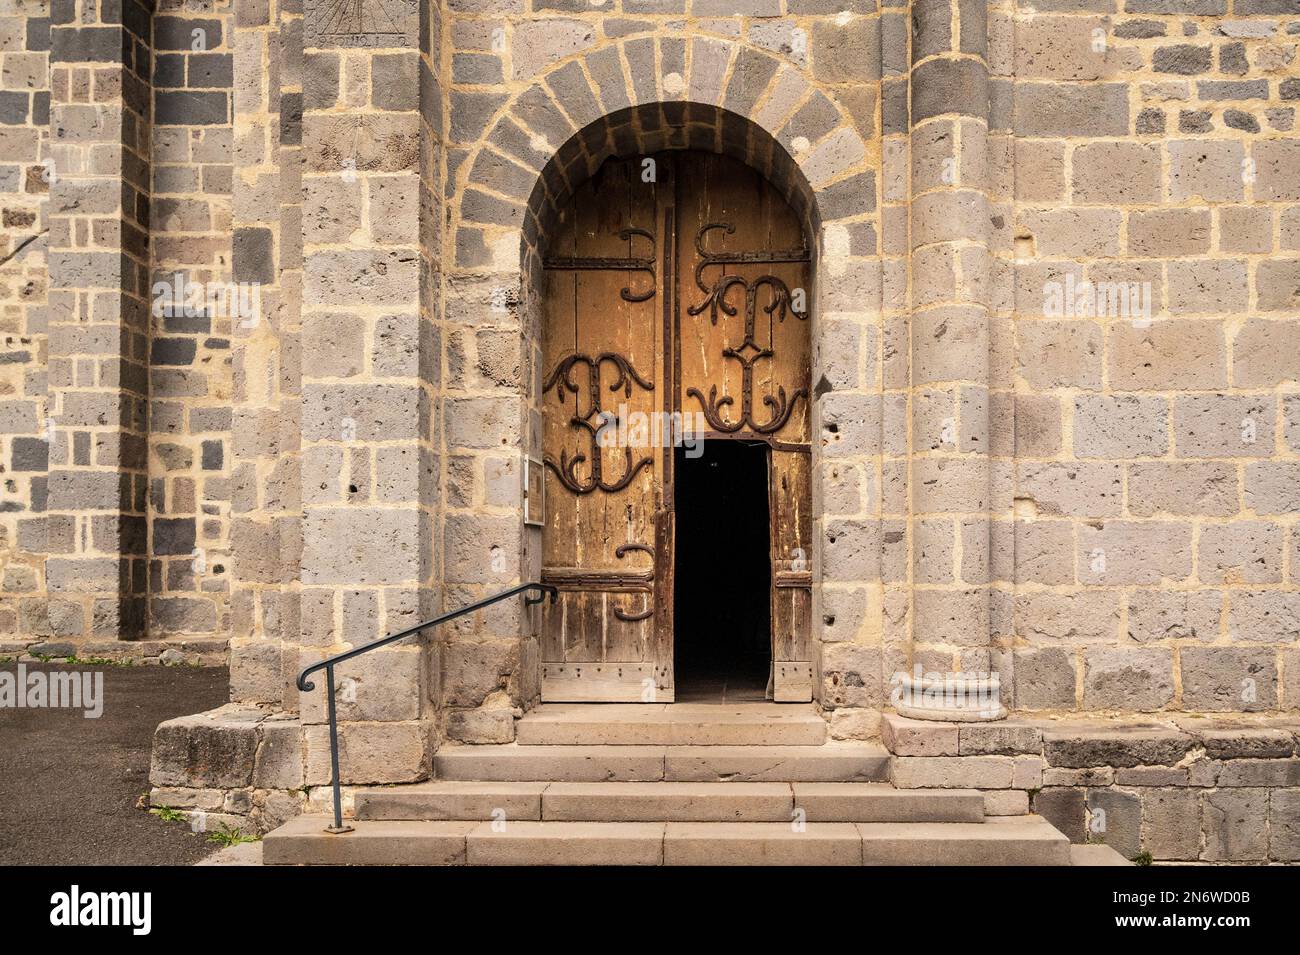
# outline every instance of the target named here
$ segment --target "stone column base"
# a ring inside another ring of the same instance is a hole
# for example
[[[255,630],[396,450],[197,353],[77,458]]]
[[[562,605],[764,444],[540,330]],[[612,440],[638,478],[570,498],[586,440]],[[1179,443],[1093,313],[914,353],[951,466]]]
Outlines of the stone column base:
[[[891,699],[899,715],[913,719],[949,722],[984,722],[1006,719],[1007,711],[1000,701],[1000,680],[997,673],[977,676],[912,676],[901,674],[897,677]]]

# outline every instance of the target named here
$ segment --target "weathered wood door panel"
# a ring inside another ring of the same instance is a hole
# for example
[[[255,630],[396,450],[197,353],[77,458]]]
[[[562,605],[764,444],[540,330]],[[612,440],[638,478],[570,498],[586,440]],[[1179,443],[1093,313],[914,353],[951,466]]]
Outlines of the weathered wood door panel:
[[[674,693],[672,630],[674,548],[691,530],[674,526],[672,441],[641,443],[633,426],[639,413],[652,413],[662,426],[672,413],[702,413],[710,440],[762,440],[769,444],[772,592],[752,597],[772,601],[774,695],[778,699],[810,699],[810,540],[808,426],[810,363],[808,325],[809,257],[798,220],[773,188],[744,164],[712,154],[674,153],[656,155],[651,178],[642,159],[611,161],[577,191],[548,240],[544,357],[544,439],[548,511],[543,547],[544,580],[560,587],[560,601],[547,611],[542,650],[544,699],[664,702]],[[621,440],[597,440],[602,423]]]

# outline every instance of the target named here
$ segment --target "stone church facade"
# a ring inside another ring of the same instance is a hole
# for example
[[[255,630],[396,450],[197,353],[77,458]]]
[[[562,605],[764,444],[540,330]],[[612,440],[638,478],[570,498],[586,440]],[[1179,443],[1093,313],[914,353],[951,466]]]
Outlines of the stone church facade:
[[[796,218],[808,251],[806,409],[807,563],[778,570],[807,596],[805,643],[788,670],[839,740],[884,740],[894,757],[894,784],[988,789],[991,809],[1041,812],[1079,842],[1091,806],[1130,821],[1127,848],[1167,859],[1300,859],[1300,523],[1300,2],[1274,0],[624,0],[0,0],[0,463],[0,645],[3,655],[229,661],[231,705],[162,727],[155,747],[155,799],[275,825],[323,798],[331,774],[323,694],[298,691],[297,672],[325,657],[546,574],[546,534],[584,533],[525,521],[528,472],[546,458],[548,241],[560,210],[608,163],[683,151],[725,156],[757,172]],[[424,780],[445,747],[511,743],[518,718],[546,697],[548,608],[505,602],[342,668],[351,689],[337,698],[347,786]],[[1000,739],[897,719],[899,677],[919,672],[996,689],[1011,721]],[[545,508],[562,493],[547,468]]]

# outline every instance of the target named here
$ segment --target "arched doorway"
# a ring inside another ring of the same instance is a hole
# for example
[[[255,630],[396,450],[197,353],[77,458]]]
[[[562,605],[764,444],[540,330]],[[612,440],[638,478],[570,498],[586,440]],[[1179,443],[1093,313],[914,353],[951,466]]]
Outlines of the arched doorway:
[[[735,693],[793,701],[811,699],[810,333],[811,246],[796,214],[759,172],[733,158],[708,152],[676,150],[641,157],[607,160],[558,210],[542,244],[545,273],[541,375],[546,514],[543,532],[543,580],[560,588],[560,600],[546,611],[541,646],[543,700],[663,702],[690,694]]]

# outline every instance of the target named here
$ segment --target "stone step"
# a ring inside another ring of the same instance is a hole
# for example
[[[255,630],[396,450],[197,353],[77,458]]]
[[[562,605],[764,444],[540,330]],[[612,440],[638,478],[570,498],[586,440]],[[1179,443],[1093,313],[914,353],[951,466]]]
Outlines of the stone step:
[[[468,863],[472,865],[588,865],[631,866],[662,865],[664,858],[664,824],[653,822],[534,822],[522,821],[493,829],[493,823],[482,823],[466,837]]]
[[[990,866],[1071,865],[1068,838],[1038,816],[991,817],[982,823],[858,823],[863,842],[863,863],[867,865]]]
[[[1136,864],[1127,859],[1112,847],[1104,844],[1071,844],[1070,849],[1071,866],[1080,867],[1132,866]]]
[[[354,796],[354,813],[358,820],[462,820],[483,821],[501,817],[513,820],[541,820],[542,793],[550,784],[543,782],[508,782],[441,780],[432,782],[381,787],[358,790]]]
[[[881,783],[696,782],[502,782],[440,781],[362,790],[355,795],[355,817],[364,820],[489,820],[494,819],[548,821],[741,821],[790,822],[796,807],[803,810],[803,819],[812,822],[889,822],[918,821],[977,822],[983,819],[983,794],[959,790],[904,792]]]
[[[665,825],[664,864],[688,866],[737,865],[783,865],[856,866],[862,863],[862,840],[855,823],[808,823],[797,830],[789,823],[748,822],[726,823],[670,822]]]
[[[466,836],[483,823],[471,821],[412,822],[402,821],[355,821],[353,832],[334,834],[323,831],[332,818],[325,814],[302,814],[262,837],[263,863],[269,865],[429,865],[464,864],[466,860]]]
[[[782,745],[818,746],[827,741],[826,721],[808,706],[757,703],[735,707],[697,704],[544,704],[529,713],[516,724],[516,738],[519,745],[649,745],[653,746]]]
[[[263,859],[267,865],[310,864],[625,865],[1069,865],[1069,841],[1037,816],[1011,822],[963,823],[809,823],[797,829],[787,822],[606,822],[508,821],[503,825],[492,822],[358,820],[352,832],[334,836],[324,831],[329,816],[317,814],[298,817],[263,838]]]
[[[808,821],[897,822],[982,822],[985,817],[985,799],[983,794],[975,790],[901,791],[888,784],[873,783],[798,782],[793,785],[795,805],[805,809]]]
[[[679,747],[625,746],[523,746],[516,744],[472,746],[445,746],[435,755],[435,775],[442,780],[597,782],[602,781],[751,781],[755,782],[826,781],[886,781],[889,773],[889,755],[878,743],[832,742],[817,746],[683,746]]]

